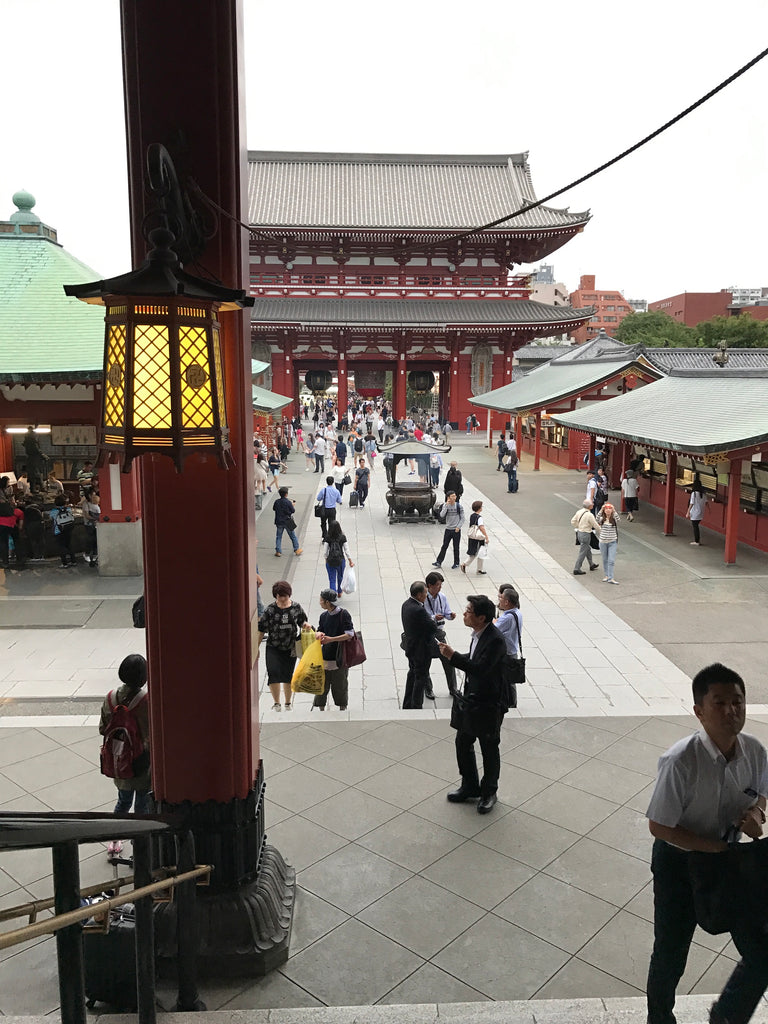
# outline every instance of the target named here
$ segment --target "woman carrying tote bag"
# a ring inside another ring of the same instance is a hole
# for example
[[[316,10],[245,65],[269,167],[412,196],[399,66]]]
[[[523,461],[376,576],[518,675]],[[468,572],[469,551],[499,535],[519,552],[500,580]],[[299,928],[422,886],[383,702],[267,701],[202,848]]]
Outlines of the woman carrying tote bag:
[[[483,569],[484,561],[487,556],[488,533],[483,521],[482,512],[483,502],[478,500],[472,503],[472,512],[469,519],[467,558],[460,566],[462,572],[466,573],[468,567],[477,557],[477,574],[483,575],[487,573]]]

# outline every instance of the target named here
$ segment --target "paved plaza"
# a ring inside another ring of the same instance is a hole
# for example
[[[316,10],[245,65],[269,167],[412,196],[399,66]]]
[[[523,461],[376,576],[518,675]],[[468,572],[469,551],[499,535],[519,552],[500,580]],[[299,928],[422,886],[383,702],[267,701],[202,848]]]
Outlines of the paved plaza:
[[[651,942],[650,841],[644,816],[659,754],[696,724],[690,713],[690,674],[715,656],[738,666],[760,663],[761,635],[749,632],[753,615],[764,619],[768,559],[748,551],[730,576],[723,568],[718,537],[701,549],[689,550],[687,537],[660,538],[656,510],[642,509],[637,532],[623,527],[615,588],[600,585],[601,573],[572,577],[573,542],[568,521],[582,494],[583,476],[550,470],[529,475],[530,459],[523,459],[520,495],[506,495],[506,480],[478,439],[458,438],[453,451],[465,474],[464,506],[481,496],[492,542],[486,576],[464,575],[445,564],[446,592],[459,617],[448,626],[449,643],[466,651],[469,633],[460,621],[467,593],[489,592],[508,580],[520,589],[530,682],[520,690],[520,707],[504,721],[499,802],[491,815],[479,817],[473,805],[448,805],[444,794],[457,780],[447,691],[441,669],[432,674],[438,700],[420,712],[399,711],[407,666],[399,645],[399,610],[412,580],[426,576],[439,544],[441,527],[386,524],[383,468],[377,466],[367,508],[339,514],[356,563],[359,590],[343,600],[364,637],[369,661],[351,672],[349,711],[310,712],[310,698],[298,696],[295,711],[273,713],[268,692],[260,704],[269,839],[297,869],[298,893],[289,961],[262,981],[204,982],[201,992],[210,1010],[371,1006],[348,1020],[388,1020],[386,1004],[412,1004],[405,1020],[432,1020],[438,1015],[471,1020],[552,1021],[644,1020],[642,994]],[[143,649],[143,632],[130,628],[130,606],[142,581],[99,579],[84,567],[65,573],[50,566],[0,580],[0,810],[112,810],[114,785],[98,773],[97,710],[123,656]],[[288,477],[303,532],[304,554],[276,559],[268,502],[256,521],[265,601],[273,580],[286,577],[314,623],[327,577],[319,552],[320,526],[310,513],[318,478],[294,454]],[[59,1004],[52,939],[0,952],[0,1014],[51,1014]],[[718,992],[734,963],[732,943],[697,931],[680,993],[690,993],[680,1021],[705,1020],[706,994]],[[51,894],[50,855],[44,851],[0,856],[0,908]],[[768,699],[753,669],[746,682],[756,692],[747,729],[768,743]],[[82,848],[83,885],[110,878],[102,845]],[[341,1020],[295,1011],[269,1020]],[[496,1019],[492,1001],[535,1000],[506,1007]],[[172,1005],[172,990],[160,987],[160,1003]],[[672,620],[679,610],[684,636],[677,637]]]

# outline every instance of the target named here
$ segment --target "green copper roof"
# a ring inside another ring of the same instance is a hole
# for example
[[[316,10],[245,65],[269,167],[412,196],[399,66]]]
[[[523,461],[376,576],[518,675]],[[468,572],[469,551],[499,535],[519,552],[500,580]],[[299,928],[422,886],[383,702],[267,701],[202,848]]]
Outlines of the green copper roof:
[[[558,362],[554,361],[532,371],[521,379],[470,400],[473,405],[508,412],[540,408],[544,409],[562,399],[580,394],[583,390],[590,390],[634,364],[636,359],[625,356],[620,359],[599,359],[591,361]]]
[[[726,368],[705,371],[672,369],[669,375],[647,386],[587,408],[551,416],[553,421],[573,429],[596,433],[611,439],[628,440],[658,448],[692,455],[725,452],[768,442],[768,371]]]
[[[260,412],[272,412],[280,410],[290,404],[293,400],[292,398],[276,394],[258,386],[252,385],[253,405],[254,410]]]
[[[60,373],[70,371],[101,371],[103,362],[104,322],[103,310],[94,308],[64,295],[62,285],[91,281],[99,274],[64,250],[55,240],[55,232],[42,223],[31,210],[35,198],[23,192],[13,196],[19,211],[6,221],[0,221],[0,382],[10,375]]]

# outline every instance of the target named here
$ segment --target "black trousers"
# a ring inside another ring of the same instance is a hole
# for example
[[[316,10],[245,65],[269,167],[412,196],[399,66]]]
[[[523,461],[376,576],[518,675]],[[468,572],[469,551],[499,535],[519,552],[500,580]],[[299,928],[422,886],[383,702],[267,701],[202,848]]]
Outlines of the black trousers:
[[[693,898],[687,870],[686,853],[658,839],[654,843],[651,863],[654,893],[654,942],[647,982],[648,1024],[675,1024],[674,1008],[676,988],[684,972],[690,945],[696,925]],[[768,985],[768,934],[755,920],[746,922],[730,934],[742,958],[736,966],[715,1005],[717,1014],[732,1024],[747,1024]]]
[[[425,690],[431,686],[429,675],[430,660],[428,654],[419,651],[415,656],[408,655],[409,668],[406,680],[405,692],[402,706],[403,710],[410,709],[422,709]]]
[[[433,660],[439,660],[442,665],[445,675],[449,693],[453,694],[456,690],[456,670],[449,660],[438,654]]]
[[[335,507],[333,508],[324,508],[320,520],[322,538],[324,542],[326,540],[328,524],[336,520],[336,515],[337,511]]]
[[[462,779],[462,788],[479,793],[484,798],[497,792],[500,769],[500,733],[505,711],[496,706],[485,709],[474,710],[460,709],[455,699],[451,717],[451,724],[456,730],[455,744],[458,768]],[[479,742],[483,763],[483,779],[479,779],[475,750],[475,741]]]
[[[450,544],[453,543],[453,565],[460,564],[460,546],[461,532],[454,529],[445,529],[442,546],[436,558],[436,562],[442,564],[444,558]]]

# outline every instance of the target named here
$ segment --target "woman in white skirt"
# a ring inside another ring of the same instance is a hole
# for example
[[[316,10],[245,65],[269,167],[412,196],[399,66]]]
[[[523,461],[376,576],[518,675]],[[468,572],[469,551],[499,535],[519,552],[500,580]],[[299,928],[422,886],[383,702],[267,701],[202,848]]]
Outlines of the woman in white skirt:
[[[472,503],[472,512],[469,519],[467,557],[460,567],[465,574],[468,566],[477,558],[477,574],[486,574],[483,568],[485,556],[487,552],[488,534],[482,518],[482,501],[478,500]]]

